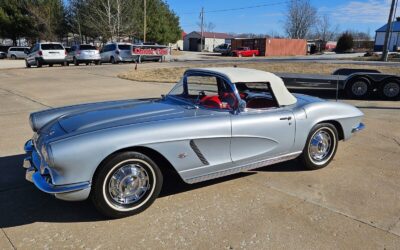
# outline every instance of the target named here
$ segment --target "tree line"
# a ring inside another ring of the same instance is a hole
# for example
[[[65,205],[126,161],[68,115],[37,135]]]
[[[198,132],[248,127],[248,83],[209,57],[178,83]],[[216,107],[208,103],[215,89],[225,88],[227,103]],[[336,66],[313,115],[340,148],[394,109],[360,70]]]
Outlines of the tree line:
[[[333,25],[328,15],[320,15],[315,7],[311,4],[310,0],[289,0],[285,14],[284,31],[289,38],[300,39],[318,39],[325,43],[332,40],[338,40],[340,43],[340,50],[345,40],[346,46],[343,47],[347,50],[353,46],[353,40],[370,40],[369,32],[364,32],[349,30],[340,33],[338,26]]]
[[[70,0],[66,1],[60,0],[0,0],[0,37],[12,39],[15,46],[19,38],[26,38],[31,44],[38,40],[45,41],[62,41],[71,36],[79,43],[86,43],[97,39],[104,43],[108,41],[119,41],[126,38],[133,40],[143,40],[144,4],[146,1],[146,19],[147,23],[146,36],[147,41],[156,42],[162,44],[175,42],[180,39],[182,31],[179,22],[179,18],[163,0],[111,0]]]

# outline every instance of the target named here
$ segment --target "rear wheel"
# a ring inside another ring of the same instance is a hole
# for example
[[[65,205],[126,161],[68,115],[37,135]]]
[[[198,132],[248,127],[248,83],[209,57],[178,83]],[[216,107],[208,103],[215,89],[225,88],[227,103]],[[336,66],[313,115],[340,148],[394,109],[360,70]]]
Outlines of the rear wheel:
[[[18,59],[17,58],[15,55],[11,55],[11,59],[14,60]]]
[[[321,123],[314,126],[311,131],[309,135],[304,149],[300,158],[306,168],[312,170],[320,169],[326,167],[330,162],[333,158],[336,153],[337,148],[338,144],[338,133],[336,129],[332,124],[326,123]]]
[[[390,100],[395,100],[399,99],[400,95],[400,80],[394,79],[389,79],[382,84],[379,90],[380,95],[383,99]]]
[[[109,217],[118,218],[133,215],[142,212],[151,205],[159,194],[161,190],[163,179],[161,172],[157,165],[148,157],[142,153],[134,152],[122,152],[112,157],[103,164],[96,173],[93,179],[91,194],[91,198],[95,206],[100,212]]]
[[[38,68],[42,67],[42,62],[40,60],[36,59],[36,65]]]
[[[368,97],[371,94],[372,90],[369,80],[365,78],[355,78],[348,83],[346,84],[346,88],[345,88],[347,96],[351,98],[358,99],[364,99]]]
[[[49,64],[49,67],[53,67],[53,64]]]
[[[95,63],[94,61],[95,65],[100,65],[100,61],[95,61]]]
[[[73,62],[75,66],[79,66],[79,63],[77,59],[76,58],[75,56],[73,59]]]

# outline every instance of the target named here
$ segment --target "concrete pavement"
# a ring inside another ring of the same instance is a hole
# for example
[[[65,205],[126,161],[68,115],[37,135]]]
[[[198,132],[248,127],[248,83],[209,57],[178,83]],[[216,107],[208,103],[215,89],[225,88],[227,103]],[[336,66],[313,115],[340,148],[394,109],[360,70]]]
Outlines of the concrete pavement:
[[[24,179],[24,171],[21,167],[23,156],[22,144],[32,136],[27,119],[29,113],[40,109],[84,102],[159,96],[171,88],[172,84],[132,82],[114,77],[119,73],[128,70],[133,64],[119,65],[17,69],[0,70],[0,249],[87,248],[183,249],[264,249],[268,248],[279,249],[398,249],[400,245],[400,129],[400,102],[345,100],[363,109],[367,129],[348,142],[341,142],[335,159],[327,168],[316,171],[303,171],[297,160],[274,165],[227,177],[193,185],[187,185],[173,175],[167,179],[160,198],[147,210],[139,215],[117,220],[106,220],[97,213],[89,201],[72,203],[57,200],[39,191]],[[169,66],[174,64],[149,63],[139,67]],[[314,93],[326,98],[332,98],[330,93]]]

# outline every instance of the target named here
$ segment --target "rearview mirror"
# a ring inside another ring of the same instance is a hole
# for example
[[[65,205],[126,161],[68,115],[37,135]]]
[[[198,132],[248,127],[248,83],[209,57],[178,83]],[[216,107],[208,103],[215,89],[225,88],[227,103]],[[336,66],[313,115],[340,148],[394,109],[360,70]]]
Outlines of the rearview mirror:
[[[246,103],[247,102],[241,99],[239,101],[238,108],[239,112],[246,112],[247,110]]]

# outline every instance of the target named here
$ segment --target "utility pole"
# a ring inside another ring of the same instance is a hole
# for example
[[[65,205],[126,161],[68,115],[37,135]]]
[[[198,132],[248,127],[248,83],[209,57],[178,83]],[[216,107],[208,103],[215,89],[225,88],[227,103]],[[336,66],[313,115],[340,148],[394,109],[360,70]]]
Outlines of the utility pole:
[[[204,37],[203,39],[204,22],[204,8],[203,6],[200,14],[201,22],[201,51],[203,51],[203,41]]]
[[[146,5],[146,0],[144,0],[144,20],[143,35],[143,42],[146,42],[146,31],[147,25],[146,21],[147,17],[146,10],[147,6]]]
[[[392,29],[392,24],[394,9],[396,0],[392,0],[391,7],[388,19],[388,23],[387,24],[385,37],[383,50],[382,57],[382,61],[386,61],[388,60],[388,56],[389,44],[390,43],[389,38],[390,33]]]

